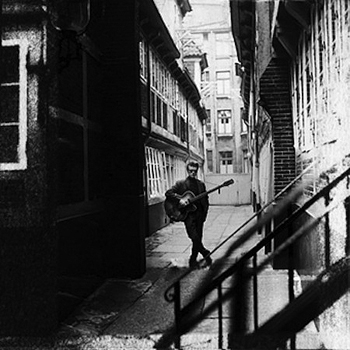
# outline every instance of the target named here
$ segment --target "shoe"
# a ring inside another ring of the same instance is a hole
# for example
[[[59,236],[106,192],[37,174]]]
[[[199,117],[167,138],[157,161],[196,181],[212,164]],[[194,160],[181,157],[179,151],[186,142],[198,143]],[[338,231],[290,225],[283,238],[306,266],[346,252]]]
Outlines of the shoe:
[[[210,256],[210,251],[208,250],[207,249],[203,256],[204,259],[206,263],[205,266],[211,266],[212,262],[212,258]]]
[[[206,266],[211,266],[212,264],[212,258],[210,256],[207,256],[206,258],[205,256]]]
[[[192,258],[190,258],[189,263],[189,267],[192,268],[196,267],[197,265],[197,260]]]

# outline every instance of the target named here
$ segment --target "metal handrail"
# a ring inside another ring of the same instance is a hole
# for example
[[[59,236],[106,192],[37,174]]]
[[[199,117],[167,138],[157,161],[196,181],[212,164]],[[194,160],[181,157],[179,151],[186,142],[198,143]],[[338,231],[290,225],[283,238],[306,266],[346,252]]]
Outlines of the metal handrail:
[[[180,329],[177,327],[170,329],[163,337],[159,339],[156,347],[161,346],[158,348],[165,348],[170,345],[174,338],[189,331],[194,327],[204,318],[214,311],[217,306],[215,300],[200,314],[193,317],[189,320],[188,319],[184,322],[182,324]],[[214,290],[211,282],[210,287],[208,287],[189,304],[184,308],[185,312],[183,313],[188,315],[190,310],[206,295]],[[221,295],[221,303],[228,300],[232,296],[233,288],[238,287],[235,285],[227,291]],[[277,255],[277,251],[275,251],[260,265],[261,271],[265,265],[266,265]],[[242,257],[240,261],[235,264],[235,268],[229,276],[230,276],[236,271],[238,267],[246,257]],[[303,233],[312,228],[316,221],[309,224],[311,225],[303,229]],[[251,271],[246,274],[247,279],[251,277],[255,274],[255,271]],[[220,286],[225,278],[219,281]],[[278,254],[283,250],[279,249]],[[288,247],[284,246],[283,248],[285,249]]]
[[[230,240],[253,220],[258,217],[272,205],[276,203],[276,201],[290,190],[304,175],[308,173],[309,170],[317,164],[317,162],[313,162],[307,167],[284,188],[271,200],[263,206],[260,210],[255,213],[246,221],[242,224],[232,233],[221,242],[205,257],[197,264],[199,264],[219,249]],[[169,302],[173,302],[171,291],[175,286],[179,282],[187,276],[192,272],[194,268],[188,268],[185,272],[178,277],[166,290],[164,294],[165,299]]]
[[[241,268],[251,257],[256,256],[257,252],[293,222],[297,218],[309,208],[317,201],[322,198],[329,198],[330,191],[344,179],[350,176],[350,168],[349,168],[327,185],[281,223],[274,231],[270,233],[255,246],[246,253],[233,265],[227,269],[213,280],[188,304],[181,310],[181,316],[185,315],[189,315],[194,306],[211,292],[215,289],[219,287],[226,278],[231,276]],[[329,205],[323,214],[309,224],[304,226],[291,236],[263,261],[258,267],[254,266],[253,270],[246,274],[246,277],[249,278],[257,274],[276,256],[280,254],[283,250],[287,249],[298,239],[306,233],[313,229],[324,217],[328,217],[330,211],[334,209],[340,203]],[[176,327],[176,331],[173,330],[167,333],[167,336],[161,338],[162,344],[169,343],[169,339],[173,339],[187,332],[217,307],[218,302],[214,301],[206,310],[199,315]],[[265,217],[247,232],[249,236],[256,231],[279,212],[274,210]],[[227,254],[221,259],[225,259],[241,242],[236,241],[230,246]],[[232,297],[231,292],[229,296],[227,292],[220,295],[220,305],[230,296]],[[283,203],[278,207],[284,207],[286,203],[291,200],[290,194]],[[296,191],[296,198],[303,187],[299,187]],[[350,201],[348,196],[343,202]],[[179,289],[179,280],[176,285]],[[330,203],[327,200],[327,205]]]
[[[350,290],[350,279],[348,278],[350,271],[350,256],[347,255],[336,262],[324,271],[295,299],[258,329],[254,332],[245,336],[243,341],[246,349],[275,349],[306,327],[309,323],[324,312],[327,308],[331,306],[347,292]],[[273,337],[266,337],[267,334],[273,334]],[[322,298],[322,303],[317,302]]]
[[[290,237],[280,246],[272,253],[261,262],[257,269],[247,270],[245,275],[245,279],[247,280],[263,270],[273,259],[287,249],[299,239],[306,234],[316,227],[326,215],[336,208],[341,202],[338,203],[325,211],[322,215],[318,216],[315,220],[301,228],[291,237]],[[217,302],[214,301],[200,314],[182,323],[180,331],[182,335],[183,334],[189,331],[194,327],[204,318],[214,311],[217,306]],[[191,310],[203,297],[203,295],[200,295],[182,310],[183,314],[189,315]],[[220,303],[227,301],[232,295],[238,285],[236,284],[225,292],[221,294],[221,298]],[[239,261],[236,265],[237,266],[243,263],[243,261]],[[207,292],[205,296],[214,289],[206,290]],[[173,331],[172,335],[174,336],[177,334]],[[230,276],[237,271],[234,271]],[[165,342],[161,344],[164,346]],[[244,260],[244,257],[241,258]],[[164,339],[161,340],[164,342]]]

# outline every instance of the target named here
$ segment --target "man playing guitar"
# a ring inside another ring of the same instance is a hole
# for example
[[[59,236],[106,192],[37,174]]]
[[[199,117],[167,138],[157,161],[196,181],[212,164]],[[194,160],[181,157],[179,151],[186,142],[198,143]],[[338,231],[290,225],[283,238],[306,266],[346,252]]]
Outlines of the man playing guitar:
[[[192,242],[192,252],[189,261],[190,268],[196,266],[197,258],[199,253],[204,257],[207,265],[211,265],[212,261],[211,257],[209,256],[210,251],[205,248],[202,242],[203,234],[203,228],[207,215],[209,207],[209,199],[207,194],[197,201],[196,202],[195,206],[185,211],[183,219],[188,236]],[[165,193],[167,200],[176,204],[180,210],[184,210],[191,205],[190,202],[190,198],[184,195],[186,191],[190,191],[196,196],[207,191],[204,183],[196,178],[197,176],[199,166],[198,162],[190,161],[186,167],[188,175],[186,179],[176,182],[176,184]]]

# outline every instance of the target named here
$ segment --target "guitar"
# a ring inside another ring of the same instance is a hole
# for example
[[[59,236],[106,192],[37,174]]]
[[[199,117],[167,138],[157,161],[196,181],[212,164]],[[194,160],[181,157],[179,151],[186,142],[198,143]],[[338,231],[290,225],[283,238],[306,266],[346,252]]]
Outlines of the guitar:
[[[183,195],[178,195],[174,198],[167,198],[164,203],[165,212],[170,219],[174,221],[184,221],[186,218],[189,212],[193,212],[197,209],[196,205],[193,203],[199,200],[211,193],[223,187],[228,186],[234,183],[234,179],[231,179],[226,181],[220,185],[213,188],[196,196],[194,194],[192,191],[186,191]],[[182,207],[179,206],[179,199],[187,199],[188,203],[186,206]]]

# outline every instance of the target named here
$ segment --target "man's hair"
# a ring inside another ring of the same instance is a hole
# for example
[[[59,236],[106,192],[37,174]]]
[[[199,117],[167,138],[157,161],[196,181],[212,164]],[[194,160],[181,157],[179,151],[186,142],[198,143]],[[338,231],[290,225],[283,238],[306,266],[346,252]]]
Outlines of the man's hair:
[[[199,163],[195,161],[191,161],[187,163],[186,169],[188,170],[190,166],[193,167],[197,168],[197,171],[199,167]]]

